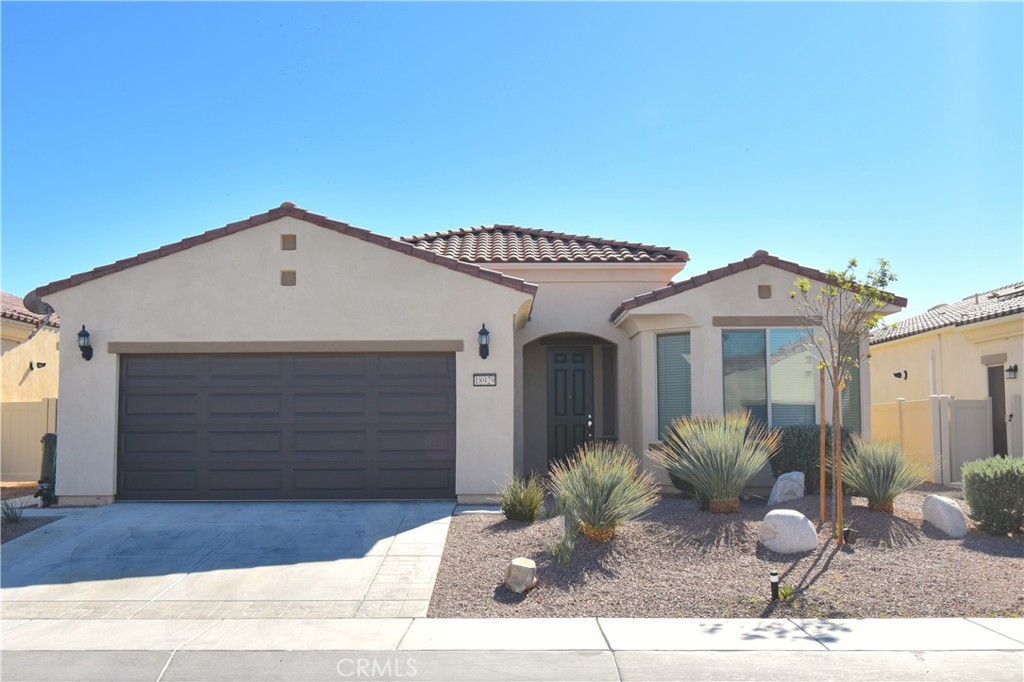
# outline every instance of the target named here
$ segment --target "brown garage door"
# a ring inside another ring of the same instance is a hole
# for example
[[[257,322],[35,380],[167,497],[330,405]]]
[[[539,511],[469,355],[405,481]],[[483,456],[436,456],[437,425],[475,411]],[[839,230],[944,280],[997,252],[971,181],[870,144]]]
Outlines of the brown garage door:
[[[118,498],[129,500],[417,499],[454,498],[456,412],[454,354],[309,354],[123,355],[120,364]]]

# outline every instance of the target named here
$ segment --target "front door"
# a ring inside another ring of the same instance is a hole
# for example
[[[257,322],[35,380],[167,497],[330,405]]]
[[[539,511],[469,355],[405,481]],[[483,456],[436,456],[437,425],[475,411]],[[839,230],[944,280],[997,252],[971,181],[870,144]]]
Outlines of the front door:
[[[991,404],[993,439],[993,455],[1008,455],[1006,426],[1005,417],[1006,413],[1004,371],[1002,365],[987,367],[988,375],[988,387]]]
[[[593,438],[594,389],[593,384],[593,353],[591,347],[549,347],[548,352],[548,370],[547,375],[548,397],[548,460],[549,464],[569,456],[581,445]]]

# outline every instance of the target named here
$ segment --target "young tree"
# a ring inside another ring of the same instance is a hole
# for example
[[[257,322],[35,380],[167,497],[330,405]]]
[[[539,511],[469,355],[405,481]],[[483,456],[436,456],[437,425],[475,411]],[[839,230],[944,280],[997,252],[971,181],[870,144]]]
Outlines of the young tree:
[[[831,386],[833,411],[832,420],[833,447],[832,451],[834,518],[839,534],[839,544],[845,543],[842,535],[843,519],[841,430],[841,403],[844,386],[865,357],[862,347],[871,330],[881,325],[885,310],[896,298],[885,290],[896,278],[885,258],[879,258],[877,269],[869,270],[863,279],[857,275],[857,259],[851,259],[843,271],[829,270],[824,283],[814,287],[805,276],[795,281],[796,291],[791,292],[791,298],[797,301],[801,316],[807,318],[820,330],[811,335],[811,342],[820,360],[819,367],[824,369]]]

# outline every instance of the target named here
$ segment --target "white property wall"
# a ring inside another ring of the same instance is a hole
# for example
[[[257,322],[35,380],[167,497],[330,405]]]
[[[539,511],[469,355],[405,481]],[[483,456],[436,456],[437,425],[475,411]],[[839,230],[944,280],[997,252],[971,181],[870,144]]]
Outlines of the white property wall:
[[[362,341],[463,341],[465,350],[456,354],[457,410],[457,494],[466,499],[494,493],[496,483],[505,479],[513,467],[515,328],[525,320],[531,295],[291,217],[285,217],[45,296],[61,317],[61,399],[57,492],[63,503],[108,502],[116,491],[118,356],[108,351],[109,343],[227,342]],[[91,333],[95,356],[88,363],[80,357],[75,338],[83,323]],[[477,332],[483,322],[491,332],[491,354],[485,361],[477,353]],[[496,388],[473,388],[472,376],[476,372],[497,373]],[[282,251],[281,234],[297,235],[297,250]],[[280,285],[281,270],[296,270],[297,286]]]

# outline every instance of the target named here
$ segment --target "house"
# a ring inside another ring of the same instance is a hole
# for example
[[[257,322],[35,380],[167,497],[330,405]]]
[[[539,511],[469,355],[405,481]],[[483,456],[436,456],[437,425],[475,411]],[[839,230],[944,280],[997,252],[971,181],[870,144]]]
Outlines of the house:
[[[1022,414],[1020,366],[1024,364],[1024,281],[972,295],[950,304],[937,305],[926,312],[875,332],[870,339],[873,413],[888,416],[876,420],[873,436],[905,440],[905,447],[924,463],[935,462],[935,482],[957,483],[963,462],[999,454],[1024,455],[1024,419]]]
[[[318,499],[449,498],[476,502],[488,498],[515,472],[540,471],[589,438],[617,438],[642,453],[676,416],[746,408],[773,424],[813,421],[816,414],[816,362],[799,343],[805,324],[789,295],[795,277],[823,280],[826,274],[761,252],[722,268],[672,283],[690,258],[681,250],[504,225],[488,226],[393,239],[309,212],[287,201],[278,208],[171,245],[40,287],[26,298],[35,311],[56,310],[64,320],[58,491],[63,503],[103,503],[116,499]],[[867,373],[862,393],[848,408],[868,422]],[[78,338],[85,332],[91,351],[79,353]]]
[[[37,480],[40,472],[40,440],[45,433],[53,431],[56,424],[56,401],[58,394],[59,359],[58,344],[59,317],[36,314],[25,308],[22,298],[0,291],[0,362],[2,410],[2,423],[0,427],[0,479],[7,481],[22,481]]]

